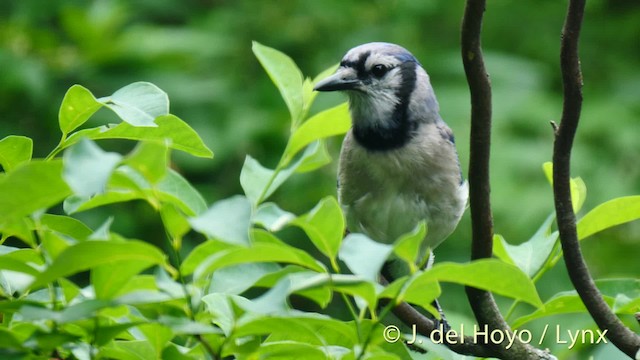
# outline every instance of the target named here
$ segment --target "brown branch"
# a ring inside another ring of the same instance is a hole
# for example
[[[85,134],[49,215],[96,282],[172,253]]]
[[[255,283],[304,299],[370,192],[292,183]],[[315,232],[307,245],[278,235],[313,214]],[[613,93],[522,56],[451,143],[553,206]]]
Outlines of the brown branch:
[[[417,333],[430,338],[431,333],[436,329],[434,321],[428,318],[407,303],[401,303],[392,310],[395,315],[406,324],[415,325]],[[477,343],[475,338],[471,336],[465,335],[463,340],[457,337],[455,342],[451,342],[445,335],[443,339],[443,344],[453,351],[460,354],[474,356],[482,358],[495,357],[499,356],[491,347],[487,346],[483,343]]]
[[[585,6],[585,0],[570,0],[562,33],[561,50],[561,65],[564,93],[564,101],[561,122],[556,133],[553,155],[554,168],[553,175],[554,198],[560,237],[567,269],[570,278],[585,306],[600,329],[607,332],[607,337],[613,344],[630,357],[634,358],[640,349],[640,337],[625,326],[611,310],[603,299],[590,274],[582,256],[576,229],[576,219],[572,205],[570,187],[570,160],[573,143],[580,117],[582,101],[582,77],[578,53],[578,43]]]
[[[395,316],[408,326],[415,325],[416,332],[430,339],[431,335],[436,328],[435,322],[431,319],[423,315],[408,303],[403,302],[395,306],[392,310]],[[496,357],[498,354],[489,347],[482,343],[477,343],[475,338],[471,336],[464,336],[464,339],[451,341],[445,336],[443,339],[443,344],[456,353],[484,358],[489,357]],[[387,278],[392,279],[384,267],[382,276],[381,274],[380,282],[385,286],[389,284]],[[389,302],[385,299],[381,299],[381,305],[386,306]]]
[[[487,0],[467,0],[462,23],[461,42],[462,58],[471,96],[471,121],[469,181],[470,187],[470,205],[472,224],[472,242],[471,259],[476,260],[491,257],[493,244],[493,223],[490,199],[489,165],[491,138],[491,114],[492,109],[490,80],[484,65],[481,47],[481,38],[482,21]],[[487,325],[490,331],[497,330],[507,333],[512,332],[499,310],[491,293],[467,286],[466,291],[471,307],[480,326]],[[507,343],[490,344],[499,357],[505,359],[529,359],[552,358],[550,354],[516,340],[511,348],[507,349]]]

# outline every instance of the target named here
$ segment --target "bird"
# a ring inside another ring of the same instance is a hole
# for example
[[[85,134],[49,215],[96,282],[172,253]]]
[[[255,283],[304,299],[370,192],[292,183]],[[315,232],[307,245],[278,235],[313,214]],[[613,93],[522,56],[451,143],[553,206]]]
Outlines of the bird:
[[[363,233],[376,242],[391,244],[402,235],[412,231],[422,221],[426,221],[427,233],[421,243],[418,263],[431,265],[433,261],[433,250],[454,231],[465,210],[468,196],[468,183],[463,177],[453,132],[439,114],[439,106],[429,76],[415,56],[403,47],[392,43],[372,42],[353,47],[344,55],[335,73],[321,80],[315,85],[314,90],[322,92],[337,91],[347,93],[352,126],[343,139],[338,168],[338,199],[346,218],[347,230],[352,233]]]

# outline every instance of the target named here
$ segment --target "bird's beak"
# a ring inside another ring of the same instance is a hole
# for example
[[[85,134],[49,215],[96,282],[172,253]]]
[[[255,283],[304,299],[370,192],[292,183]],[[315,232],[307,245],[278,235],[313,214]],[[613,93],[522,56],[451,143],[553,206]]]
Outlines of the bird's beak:
[[[337,91],[352,90],[356,88],[360,83],[360,81],[354,73],[353,69],[343,68],[339,68],[336,73],[318,82],[314,87],[314,91]]]

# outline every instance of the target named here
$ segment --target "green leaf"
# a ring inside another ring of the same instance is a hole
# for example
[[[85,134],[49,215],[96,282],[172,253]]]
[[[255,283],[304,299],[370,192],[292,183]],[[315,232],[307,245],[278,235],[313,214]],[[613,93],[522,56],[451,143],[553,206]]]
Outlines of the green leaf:
[[[272,315],[273,316],[260,316],[244,317],[239,320],[234,332],[234,337],[239,338],[255,335],[269,335],[270,338],[299,339],[307,343],[318,345],[334,344],[352,348],[358,344],[358,336],[356,332],[356,326],[352,323],[348,323],[319,314],[315,313],[304,313],[296,312],[295,313]]]
[[[22,308],[20,312],[24,319],[28,321],[45,320],[52,320],[60,324],[69,323],[88,318],[94,316],[96,312],[104,308],[112,305],[111,302],[100,300],[91,299],[79,302],[69,306],[60,311],[54,311],[46,308],[31,306],[28,305]]]
[[[64,149],[78,142],[85,137],[92,140],[107,139],[124,139],[142,141],[159,141],[164,142],[166,138],[170,140],[168,146],[173,149],[183,151],[195,156],[209,158],[213,157],[213,153],[206,146],[196,132],[189,125],[179,118],[173,115],[170,114],[157,117],[155,123],[158,127],[137,127],[127,123],[121,123],[117,125],[107,125],[94,128],[80,130],[72,134],[63,144],[61,148]]]
[[[375,311],[377,303],[376,291],[374,283],[354,276],[340,274],[336,274],[331,277],[331,288],[336,291],[360,298],[366,303],[371,312]]]
[[[5,327],[0,327],[0,349],[13,349],[11,350],[23,349],[22,341],[18,340],[18,338],[14,335],[14,331],[11,330]],[[15,359],[20,359],[20,357],[16,355]]]
[[[143,242],[134,240],[123,242],[101,241],[88,241],[79,243],[69,247],[60,254],[49,267],[48,267],[38,276],[30,287],[33,289],[49,283],[59,278],[74,274],[82,271],[95,268],[102,265],[118,266],[124,262],[136,261],[148,267],[154,265],[165,263],[165,257],[164,253],[155,247]]]
[[[106,152],[101,149],[91,140],[85,139],[75,146],[65,152],[63,159],[64,163],[63,177],[76,194],[80,196],[91,196],[95,194],[105,192],[107,183],[113,171],[122,158],[120,154],[110,152]]]
[[[289,278],[285,277],[278,282],[274,287],[270,288],[267,292],[248,302],[243,302],[245,301],[236,304],[250,313],[267,314],[282,313],[287,312],[290,308],[287,302],[287,298],[291,291],[291,282]]]
[[[104,358],[126,360],[157,359],[153,346],[146,340],[117,340],[100,349],[99,356],[97,357]]]
[[[37,244],[33,230],[33,222],[31,218],[23,217],[19,217],[17,218],[0,218],[0,242],[5,239],[12,237],[19,239],[32,248],[36,248]],[[2,203],[2,199],[0,197],[0,203]]]
[[[197,360],[205,353],[202,344],[195,346],[193,350],[189,351],[184,350],[184,347],[178,345],[171,341],[164,350],[161,356],[162,359],[181,360]],[[201,334],[202,339],[215,348],[219,347],[224,341],[224,337],[221,333],[217,334],[208,334],[199,332],[191,335],[196,335]],[[158,31],[165,31],[166,29],[157,28]]]
[[[67,134],[83,124],[98,110],[102,107],[102,103],[99,102],[89,90],[79,85],[74,85],[66,92],[59,110],[59,126],[63,134]]]
[[[18,248],[0,245],[0,253],[6,258],[10,258],[18,260],[26,264],[30,263],[34,265],[40,265],[44,264],[44,260],[41,253],[39,249],[23,248]]]
[[[200,265],[213,255],[233,247],[233,245],[219,241],[208,240],[196,246],[188,255],[184,260],[181,266],[181,271],[184,276],[192,274],[195,270]]]
[[[200,193],[185,179],[177,172],[169,168],[166,175],[156,186],[156,190],[161,201],[167,202],[175,205],[188,215],[191,216],[201,214],[207,210],[206,202]]]
[[[323,199],[308,213],[295,219],[292,223],[304,230],[309,238],[318,249],[333,262],[337,254],[344,234],[345,224],[340,206],[337,201],[332,195]]]
[[[3,294],[3,297],[7,297],[11,294],[23,294],[27,293],[27,289],[29,285],[33,280],[34,276],[26,274],[26,273],[9,270],[0,272],[0,294]]]
[[[113,111],[124,121],[134,126],[143,127],[157,127],[154,121],[158,116],[169,115],[169,102],[168,95],[154,84],[146,82],[135,82],[124,87],[118,90],[110,96],[98,99],[103,104]]]
[[[122,294],[114,301],[118,304],[125,305],[142,305],[153,304],[161,308],[160,304],[172,302],[175,300],[180,300],[184,301],[184,295],[178,296],[155,290],[147,290],[133,289],[129,288],[126,292],[119,292]]]
[[[161,359],[163,349],[167,346],[169,342],[173,337],[173,332],[169,328],[162,324],[156,323],[149,323],[138,326],[138,329],[143,333],[145,338],[149,341],[149,343],[153,348],[155,352],[155,359]]]
[[[197,217],[189,219],[189,223],[193,229],[209,237],[234,244],[245,245],[249,245],[249,229],[251,225],[251,205],[245,196],[236,195],[230,198],[216,202],[205,212]]]
[[[640,196],[628,196],[614,199],[601,204],[594,208],[578,221],[577,226],[578,238],[581,240],[599,232],[614,226],[636,220],[640,218]]]
[[[127,323],[116,324],[110,325],[103,325],[99,326],[94,329],[95,335],[95,344],[101,347],[106,345],[117,336],[130,328],[141,324],[143,322],[129,322]]]
[[[272,232],[275,232],[280,230],[290,222],[297,217],[293,214],[283,210],[274,203],[262,203],[256,210],[252,218],[252,222],[259,225]]]
[[[297,173],[301,173],[310,172],[331,163],[332,159],[327,149],[326,142],[322,140],[318,140],[318,146],[313,148],[317,149],[307,157],[303,158],[296,170]]]
[[[640,312],[640,279],[634,278],[615,278],[613,279],[604,279],[596,280],[595,283],[604,296],[615,298],[613,309],[616,314],[635,314],[636,312]]]
[[[421,306],[437,318],[441,317],[438,311],[432,304],[433,302],[441,293],[441,289],[439,283],[434,281],[426,282],[418,281],[410,283],[402,295],[398,299],[398,301],[404,301]]]
[[[317,360],[324,360],[328,359],[324,347],[311,345],[303,342],[288,341],[276,342],[271,341],[266,343],[261,344],[257,351],[251,354],[252,357],[258,359],[294,359]]]
[[[635,314],[640,312],[640,297],[630,298],[624,295],[616,296],[613,307],[614,312],[618,314]]]
[[[97,299],[112,299],[119,295],[122,288],[133,276],[139,273],[146,268],[150,266],[148,262],[141,261],[137,260],[123,261],[119,261],[117,267],[110,264],[102,265],[93,267],[91,271],[91,283],[93,286],[95,293]]]
[[[0,140],[0,164],[5,172],[9,172],[21,163],[27,162],[32,158],[33,142],[29,137],[10,135]]]
[[[71,245],[74,241],[63,235],[54,231],[44,231],[41,235],[41,242],[43,250],[45,250],[48,257],[52,260],[58,257],[61,252]]]
[[[404,302],[408,302],[422,307],[438,318],[440,317],[438,310],[432,306],[432,302],[441,294],[441,289],[437,281],[424,275],[424,272],[418,272],[412,275],[400,278],[394,281],[385,288],[377,297],[382,298],[394,299],[397,304]]]
[[[175,241],[182,238],[191,228],[187,218],[177,207],[172,204],[163,204],[160,209],[160,215],[164,226],[170,237]],[[176,248],[180,248],[178,245]]]
[[[252,47],[253,52],[269,76],[280,92],[289,110],[292,120],[292,128],[294,128],[298,122],[302,120],[303,110],[303,77],[301,72],[292,59],[285,54],[279,51],[260,44],[254,41]]]
[[[84,319],[90,318],[95,316],[96,312],[112,305],[112,303],[107,301],[102,300],[90,299],[69,306],[60,312],[59,322],[61,324],[74,322],[79,320]]]
[[[286,265],[278,270],[265,275],[256,282],[255,285],[257,287],[269,288],[274,286],[279,280],[288,275],[294,273],[306,273],[315,274],[317,273],[311,272],[304,268],[296,265]]]
[[[166,175],[169,162],[169,154],[167,146],[164,142],[143,141],[139,143],[130,155],[128,155],[124,162],[144,176],[147,181],[152,184],[156,183]]]
[[[58,283],[63,294],[66,302],[69,303],[73,300],[80,294],[81,290],[76,284],[66,279],[62,278],[58,279]]]
[[[248,263],[222,268],[215,271],[212,277],[209,292],[221,293],[238,295],[245,291],[266,275],[273,273],[279,270],[281,267],[273,263]]]
[[[246,155],[245,161],[242,168],[240,176],[240,182],[245,194],[250,200],[253,205],[258,205],[260,200],[264,200],[276,190],[286,179],[290,173],[282,172],[276,176],[275,171],[262,166],[258,161],[249,155]],[[269,183],[271,178],[275,179]]]
[[[304,290],[319,288],[326,288],[353,296],[359,297],[366,302],[367,306],[372,310],[375,309],[377,301],[375,288],[373,283],[354,275],[317,273],[309,272],[303,273],[292,273],[289,277],[292,281],[292,292],[297,292]]]
[[[109,240],[118,238],[116,234],[110,232],[110,228],[114,218],[110,217],[105,220],[91,235],[89,238],[91,240]]]
[[[570,184],[572,200],[573,207],[574,213],[578,213],[582,208],[586,199],[587,193],[587,189],[585,184],[581,177],[570,178]]]
[[[508,244],[501,234],[494,234],[493,239],[493,255],[499,259],[504,262],[512,265],[516,265],[509,252],[508,253],[504,244]]]
[[[261,229],[252,228],[250,232],[250,237],[254,244],[261,244],[261,243],[277,245],[282,246],[288,246],[288,244],[281,240],[272,233]]]
[[[512,261],[506,261],[517,266],[526,274],[531,278],[540,270],[551,253],[558,238],[558,232],[551,232],[551,226],[555,218],[554,214],[551,214],[544,222],[534,235],[527,241],[518,245],[510,245],[502,236],[496,235],[494,238],[494,249],[497,254],[507,253],[508,258]]]
[[[582,301],[575,291],[570,291],[557,294],[545,303],[543,307],[538,309],[531,314],[520,317],[514,321],[512,327],[516,328],[520,327],[526,323],[536,319],[553,315],[569,313],[577,313],[586,312],[586,309]],[[613,303],[613,299],[609,297],[604,297],[605,301],[611,306]]]
[[[339,258],[344,261],[353,274],[359,275],[365,279],[372,281],[376,281],[382,267],[385,262],[393,250],[393,246],[376,242],[362,234],[352,233],[345,238],[339,251]]]
[[[72,214],[83,211],[110,204],[145,198],[140,194],[126,191],[109,191],[103,194],[98,194],[91,197],[87,196],[71,196],[64,201],[63,208],[66,214]]]
[[[332,74],[336,71],[340,64],[336,64],[320,72],[313,80],[305,79],[303,86],[303,96],[304,100],[305,110],[306,112],[310,108],[319,92],[313,90],[314,86],[320,81],[324,79]]]
[[[174,334],[179,335],[187,335],[210,334],[222,334],[221,330],[209,324],[205,324],[200,322],[192,321],[185,317],[161,316],[158,320],[158,322],[171,329]]]
[[[288,164],[300,150],[309,144],[317,140],[332,136],[344,134],[350,129],[351,123],[347,103],[343,103],[330,109],[323,111],[307,120],[298,128],[295,131],[290,138],[284,153],[284,165]]]
[[[395,241],[393,249],[396,256],[405,261],[410,267],[412,273],[417,270],[416,265],[420,252],[420,247],[427,233],[426,223],[422,220],[413,231],[402,236],[397,240]]]
[[[247,154],[240,176],[240,183],[247,197],[253,205],[258,205],[265,200],[287,180],[307,158],[314,157],[321,145],[317,142],[309,146],[295,163],[290,165],[288,168],[282,169],[276,174],[276,172],[263,166],[255,159]]]
[[[9,270],[18,272],[34,276],[38,275],[39,272],[33,267],[28,265],[23,261],[14,258],[10,255],[0,255],[0,270]]]
[[[39,223],[42,228],[50,231],[54,231],[71,237],[77,240],[83,240],[90,236],[93,232],[89,227],[79,220],[68,216],[49,214],[44,214],[39,218]]]
[[[64,201],[64,211],[69,214],[82,211],[109,204],[141,199],[147,200],[152,206],[157,207],[159,202],[174,205],[186,214],[192,216],[203,213],[207,209],[205,201],[186,179],[172,169],[168,169],[166,174],[154,187],[150,184],[137,172],[127,166],[120,166],[113,174],[107,186],[107,192],[90,197],[86,196],[71,196]]]
[[[435,280],[441,282],[452,282],[489,291],[526,302],[536,307],[542,307],[542,302],[532,281],[517,267],[495,259],[483,259],[464,264],[450,263],[441,263],[426,271],[417,279],[413,282],[427,282]]]
[[[328,281],[329,274],[321,274],[307,270],[299,271],[292,271],[282,271],[275,273],[273,277],[265,277],[265,280],[271,281],[277,279],[274,284],[270,284],[269,287],[273,287],[277,284],[288,279],[290,284],[289,289],[289,295],[294,294],[304,297],[314,302],[323,309],[329,304],[332,298],[332,290],[328,285]],[[321,277],[316,277],[316,275],[326,275]]]
[[[155,269],[155,278],[158,289],[163,293],[167,294],[177,299],[185,297],[185,285],[187,284],[182,284],[172,278],[167,272],[164,268],[159,267]]]
[[[573,206],[574,213],[578,213],[582,207],[586,199],[587,193],[586,185],[580,177],[570,179],[571,198]],[[550,184],[553,185],[553,162],[545,162],[543,165],[543,170]]]
[[[206,307],[206,311],[213,315],[212,322],[221,328],[226,336],[229,336],[233,330],[236,320],[236,316],[228,295],[219,293],[212,293],[214,294],[209,294],[202,297],[202,301]]]
[[[62,161],[56,160],[47,162],[39,161],[33,161],[20,165],[11,172],[0,178],[0,194],[4,194],[4,196],[0,196],[0,217],[1,221],[7,218],[16,218],[26,216],[40,209],[45,209],[58,203],[72,192],[62,178]]]
[[[318,272],[326,272],[325,268],[311,256],[303,251],[289,246],[265,243],[257,243],[251,247],[230,249],[218,252],[211,256],[197,267],[194,274],[195,278],[200,278],[209,274],[220,268],[240,264],[256,262],[279,262],[299,265]]]
[[[157,291],[158,289],[155,276],[151,275],[136,275],[129,278],[128,282],[119,289],[117,296],[122,300],[122,296],[134,292]]]

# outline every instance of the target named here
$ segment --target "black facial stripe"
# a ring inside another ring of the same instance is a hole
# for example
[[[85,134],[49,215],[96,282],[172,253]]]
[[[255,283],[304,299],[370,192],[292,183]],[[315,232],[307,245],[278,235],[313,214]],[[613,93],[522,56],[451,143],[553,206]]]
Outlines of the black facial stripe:
[[[356,71],[359,79],[363,79],[367,77],[367,73],[365,67],[366,61],[370,55],[369,51],[363,53],[359,56],[358,60],[354,61],[345,60],[341,61],[340,66],[354,68]]]
[[[416,62],[404,62],[399,67],[399,72],[402,80],[401,85],[396,94],[400,102],[396,105],[393,116],[395,121],[400,122],[408,122],[407,115],[407,111],[410,100],[410,97],[415,88],[416,82]]]
[[[411,95],[416,86],[416,63],[409,61],[398,66],[401,79],[401,85],[396,94],[400,100],[394,109],[390,123],[383,129],[376,127],[361,127],[355,126],[353,130],[355,139],[363,146],[371,151],[383,151],[398,148],[406,144],[413,137],[418,123],[410,120],[407,113]]]

